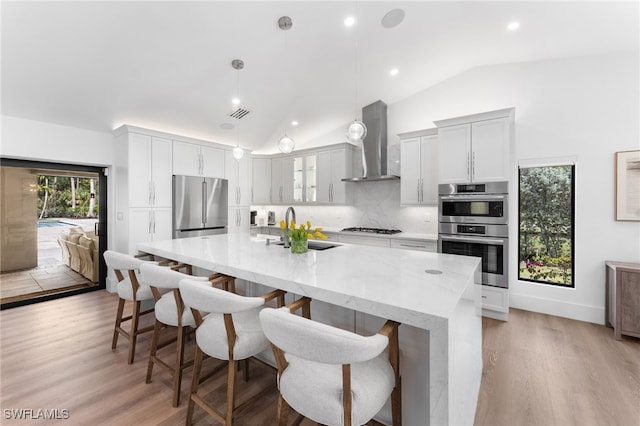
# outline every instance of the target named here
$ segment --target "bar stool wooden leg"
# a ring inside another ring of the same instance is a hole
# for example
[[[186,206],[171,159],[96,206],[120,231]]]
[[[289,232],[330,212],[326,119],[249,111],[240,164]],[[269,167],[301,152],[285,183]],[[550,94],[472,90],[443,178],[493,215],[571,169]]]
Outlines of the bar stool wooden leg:
[[[148,364],[147,374],[146,376],[145,383],[149,384],[151,382],[151,378],[158,345],[160,333],[163,325],[160,321],[156,320],[155,322],[153,334],[150,354]]]
[[[194,360],[193,371],[192,373],[193,375],[189,401],[185,425],[189,426],[192,424],[192,420],[195,406],[195,402],[194,397],[197,397],[197,393],[199,385],[199,381],[204,354],[200,348],[196,346],[196,351]]]
[[[112,344],[112,349],[116,348],[119,335],[119,329],[121,326],[122,318],[124,310],[125,300],[121,298],[119,300],[116,317],[113,337]]]
[[[129,335],[130,343],[128,362],[128,364],[132,364],[134,360],[135,352],[135,348],[137,339],[139,318],[140,314],[141,301],[134,301],[134,310],[132,315],[132,319],[131,330]]]
[[[182,380],[183,363],[185,343],[185,327],[178,327],[177,335],[176,350],[176,358],[174,374],[173,393],[173,406],[176,407],[179,405],[180,397],[181,380]]]
[[[235,391],[236,369],[236,360],[230,359],[228,365],[227,393],[227,400],[226,415],[225,422],[226,426],[232,426],[233,422],[233,417],[235,402]]]
[[[288,405],[281,395],[279,394],[278,398],[277,411],[277,418],[278,426],[287,426],[287,421],[289,409]]]

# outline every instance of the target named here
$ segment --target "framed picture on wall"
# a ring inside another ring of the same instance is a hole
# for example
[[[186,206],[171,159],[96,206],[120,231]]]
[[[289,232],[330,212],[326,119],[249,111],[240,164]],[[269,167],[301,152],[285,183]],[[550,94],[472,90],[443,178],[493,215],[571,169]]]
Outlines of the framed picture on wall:
[[[616,152],[615,157],[615,172],[616,176],[615,183],[615,219],[619,221],[640,221],[640,150],[628,151]]]

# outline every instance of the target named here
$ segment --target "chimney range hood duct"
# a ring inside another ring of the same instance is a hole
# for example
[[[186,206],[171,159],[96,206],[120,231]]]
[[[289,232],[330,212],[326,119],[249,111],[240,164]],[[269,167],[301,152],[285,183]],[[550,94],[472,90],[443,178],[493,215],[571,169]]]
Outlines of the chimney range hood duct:
[[[342,181],[349,182],[363,182],[385,180],[395,180],[400,178],[397,176],[387,174],[387,105],[380,100],[364,107],[362,111],[362,120],[367,128],[367,133],[362,143],[363,167],[363,176],[359,177],[347,178],[342,179]]]

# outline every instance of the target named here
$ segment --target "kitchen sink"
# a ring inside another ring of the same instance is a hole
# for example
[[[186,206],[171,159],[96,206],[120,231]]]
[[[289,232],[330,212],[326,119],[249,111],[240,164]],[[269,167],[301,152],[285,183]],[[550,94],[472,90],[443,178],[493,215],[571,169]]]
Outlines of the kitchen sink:
[[[340,244],[327,243],[321,242],[312,241],[308,241],[308,248],[312,250],[324,250],[340,246]],[[272,245],[284,245],[284,241],[274,241],[276,242],[271,242]]]

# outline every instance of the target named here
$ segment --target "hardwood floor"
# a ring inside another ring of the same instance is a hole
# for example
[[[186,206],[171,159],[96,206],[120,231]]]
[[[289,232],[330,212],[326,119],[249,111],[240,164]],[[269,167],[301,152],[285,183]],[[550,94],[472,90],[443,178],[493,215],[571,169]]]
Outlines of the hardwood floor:
[[[110,348],[117,298],[104,290],[7,310],[0,311],[1,349],[1,424],[48,424],[43,421],[12,420],[9,410],[32,409],[35,417],[38,409],[55,410],[60,418],[68,414],[69,419],[56,422],[72,425],[169,425],[184,424],[191,373],[188,369],[183,380],[181,406],[171,407],[171,378],[156,366],[151,384],[144,384],[151,335],[139,337],[134,365],[126,365],[127,345],[122,339],[114,352]],[[640,417],[640,339],[628,338],[615,342],[612,330],[602,326],[512,309],[508,323],[487,319],[483,321],[484,370],[475,425],[638,425]],[[256,405],[240,414],[235,421],[237,425],[274,425],[276,390]],[[252,363],[250,382],[238,381],[238,401],[258,390],[275,384],[275,371],[258,363]],[[226,375],[222,374],[206,384],[209,399],[223,407]],[[194,420],[197,425],[216,424],[202,410],[196,410]],[[170,360],[174,352],[168,346],[165,353]],[[212,368],[217,361],[208,359],[208,368]],[[147,316],[146,321],[150,323],[153,316]]]
[[[508,323],[483,318],[483,375],[475,421],[475,425],[589,425],[640,426],[640,339],[628,338],[617,342],[613,337],[613,330],[599,325],[511,308]]]

